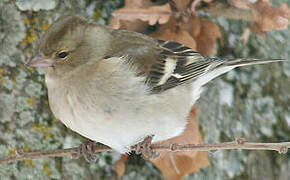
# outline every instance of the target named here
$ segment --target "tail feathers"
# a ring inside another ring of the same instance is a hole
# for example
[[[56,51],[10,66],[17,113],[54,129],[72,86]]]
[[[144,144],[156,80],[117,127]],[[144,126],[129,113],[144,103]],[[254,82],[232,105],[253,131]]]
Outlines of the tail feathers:
[[[237,67],[251,65],[259,64],[263,64],[275,62],[288,61],[290,61],[290,59],[263,59],[247,58],[236,58],[238,59],[234,59],[224,60],[222,64],[222,65],[229,66]]]
[[[197,87],[199,86],[200,87],[207,83],[213,79],[223,74],[228,72],[237,67],[250,65],[261,64],[269,63],[273,62],[290,61],[289,59],[270,59],[266,60],[262,59],[246,58],[228,59],[216,59],[214,58],[209,60],[213,61],[210,66],[207,67],[205,73],[198,77],[196,81],[195,82],[195,86]]]

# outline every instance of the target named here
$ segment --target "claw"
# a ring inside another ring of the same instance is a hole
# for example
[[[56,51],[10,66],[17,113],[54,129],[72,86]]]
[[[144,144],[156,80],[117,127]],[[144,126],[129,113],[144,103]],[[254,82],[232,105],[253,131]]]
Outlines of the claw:
[[[155,158],[159,156],[159,154],[155,152],[154,151],[151,147],[152,141],[154,135],[150,135],[152,136],[147,136],[142,142],[138,143],[135,147],[135,152],[136,154],[140,154],[143,153],[143,155],[146,159]]]
[[[83,156],[86,161],[91,163],[96,162],[97,158],[97,153],[94,152],[94,146],[96,142],[89,140],[83,143],[79,146],[79,150],[78,154],[81,156]]]

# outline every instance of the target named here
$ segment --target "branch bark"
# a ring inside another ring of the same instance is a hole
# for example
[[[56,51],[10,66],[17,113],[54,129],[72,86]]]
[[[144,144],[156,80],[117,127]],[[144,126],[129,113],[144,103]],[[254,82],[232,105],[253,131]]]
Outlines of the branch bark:
[[[170,144],[166,145],[160,144],[152,144],[151,147],[154,150],[158,152],[165,151],[171,152],[182,151],[201,151],[214,152],[218,150],[235,150],[239,149],[246,150],[271,150],[279,152],[281,154],[287,153],[290,148],[290,142],[272,143],[264,143],[246,142],[244,138],[240,138],[235,141],[222,143],[212,144]],[[20,161],[28,159],[34,159],[46,157],[60,157],[69,156],[75,159],[79,158],[79,147],[72,148],[53,150],[33,152],[25,152],[21,150],[17,150],[15,154],[7,157],[0,158],[0,165],[7,163]],[[110,147],[100,144],[96,144],[93,149],[93,152],[97,153],[98,152],[103,152],[114,151]],[[132,148],[132,152],[136,149]]]

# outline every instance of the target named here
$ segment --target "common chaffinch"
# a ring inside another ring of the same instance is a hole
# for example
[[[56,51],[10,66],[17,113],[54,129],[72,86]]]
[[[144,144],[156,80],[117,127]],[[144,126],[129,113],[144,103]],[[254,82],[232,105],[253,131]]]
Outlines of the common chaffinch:
[[[183,45],[173,41],[156,40],[140,33],[123,30],[115,30],[108,27],[91,22],[82,17],[74,15],[67,15],[60,18],[50,26],[42,37],[39,47],[39,54],[29,62],[29,66],[44,67],[50,107],[54,115],[69,128],[87,138],[94,141],[102,143],[121,153],[129,152],[131,147],[149,137],[149,141],[155,142],[165,140],[181,134],[185,128],[187,121],[187,117],[192,106],[200,96],[202,90],[202,86],[218,76],[240,66],[285,61],[284,59],[274,59],[268,60],[239,58],[235,59],[224,59],[204,57],[198,53]]]

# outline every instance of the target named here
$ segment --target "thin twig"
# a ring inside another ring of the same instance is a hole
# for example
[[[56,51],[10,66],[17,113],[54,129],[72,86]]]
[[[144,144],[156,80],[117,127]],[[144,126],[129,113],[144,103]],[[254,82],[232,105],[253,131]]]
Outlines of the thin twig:
[[[273,150],[283,154],[287,153],[290,148],[290,142],[272,143],[259,143],[247,142],[242,138],[235,141],[215,144],[169,144],[165,145],[161,144],[152,144],[151,147],[154,151],[162,152],[161,151],[175,152],[178,151],[206,151],[213,152],[219,150],[234,150],[238,149],[249,150]],[[46,157],[60,157],[69,156],[73,158],[79,158],[79,147],[75,147],[75,148],[52,150],[40,152],[25,152],[18,150],[15,155],[0,158],[0,164],[2,164],[30,159],[34,159]],[[114,151],[106,145],[96,144],[93,149],[93,152],[101,152]],[[131,149],[134,151],[134,148]]]
[[[290,142],[272,143],[260,143],[246,142],[241,138],[236,141],[214,144],[191,144],[181,145],[183,144],[157,145],[153,144],[151,147],[157,151],[207,151],[228,150],[240,149],[245,150],[271,150],[276,151],[280,153],[287,153],[289,148],[290,148]]]
[[[35,159],[45,157],[60,157],[69,156],[72,158],[79,158],[79,147],[75,147],[75,148],[62,149],[52,150],[43,151],[33,152],[25,152],[22,150],[17,150],[15,154],[15,155],[8,156],[6,157],[0,158],[0,164],[1,164],[18,161],[22,161],[28,159]],[[112,151],[112,149],[107,146],[100,144],[96,144],[93,149],[93,151],[97,153],[98,152]]]

